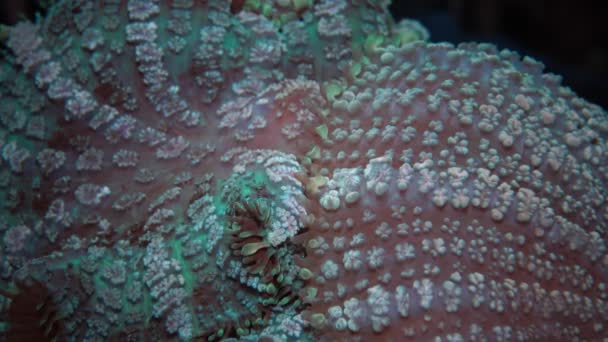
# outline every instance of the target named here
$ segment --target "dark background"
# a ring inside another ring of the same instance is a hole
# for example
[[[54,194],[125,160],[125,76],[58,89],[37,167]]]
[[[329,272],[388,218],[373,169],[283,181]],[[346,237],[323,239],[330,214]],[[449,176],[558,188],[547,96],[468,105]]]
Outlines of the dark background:
[[[394,0],[390,8],[396,20],[406,17],[417,19],[429,30],[432,41],[447,41],[455,44],[465,41],[491,42],[501,49],[506,48],[534,58],[544,63],[547,71],[563,76],[565,85],[569,86],[581,96],[608,109],[608,1],[595,1],[602,6],[592,5],[592,1],[544,0]]]
[[[507,48],[532,57],[543,62],[546,66],[546,71],[564,76],[564,84],[575,90],[579,95],[608,109],[608,36],[608,1],[596,1],[599,5],[592,5],[592,1],[544,0],[393,0],[393,4],[389,7],[396,20],[406,17],[419,20],[428,28],[432,41],[447,41],[455,44],[465,41],[491,42],[501,48]],[[40,0],[0,0],[0,23],[14,24],[20,15],[32,18],[34,13],[39,7]]]

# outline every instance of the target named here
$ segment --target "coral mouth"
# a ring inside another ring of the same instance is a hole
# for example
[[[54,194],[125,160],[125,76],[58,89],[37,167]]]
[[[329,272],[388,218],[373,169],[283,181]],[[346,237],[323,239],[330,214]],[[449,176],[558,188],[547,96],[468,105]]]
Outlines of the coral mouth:
[[[201,228],[210,236],[217,236],[217,238],[207,238],[206,247],[207,252],[222,255],[216,263],[217,270],[225,276],[225,286],[243,294],[248,303],[256,307],[256,316],[266,322],[272,321],[281,312],[300,312],[305,306],[299,295],[305,284],[301,277],[298,262],[303,256],[304,247],[295,241],[297,236],[305,229],[307,223],[303,219],[307,214],[303,185],[294,175],[304,171],[293,156],[272,150],[257,150],[239,155],[232,173],[227,179],[218,182],[218,189],[213,197],[208,194],[193,202],[188,212],[193,221],[200,223]],[[222,337],[227,337],[226,328],[233,324],[229,331],[238,336],[256,330],[262,331],[269,323],[253,325],[240,330],[233,327],[239,322],[230,320],[224,325]]]

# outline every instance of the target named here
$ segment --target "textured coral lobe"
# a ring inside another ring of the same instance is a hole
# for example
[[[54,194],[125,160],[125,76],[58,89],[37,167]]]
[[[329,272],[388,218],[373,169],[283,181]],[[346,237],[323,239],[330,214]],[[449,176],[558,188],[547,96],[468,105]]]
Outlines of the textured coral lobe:
[[[542,73],[542,63],[484,44],[429,43],[427,30],[414,21],[391,22],[386,1],[294,0],[256,1],[130,0],[58,1],[38,23],[22,22],[9,29],[0,66],[0,240],[0,311],[3,321],[0,330],[7,340],[160,340],[425,341],[600,340],[608,335],[608,255],[605,244],[608,221],[608,117],[604,110],[578,97],[555,75]]]
[[[354,339],[367,340],[379,335],[389,340],[415,339],[456,341],[460,340],[593,339],[606,335],[606,249],[605,154],[606,112],[574,96],[567,88],[560,87],[557,76],[542,74],[541,64],[489,46],[464,45],[457,48],[444,44],[417,43],[401,48],[388,46],[366,54],[368,61],[356,65],[354,73],[341,82],[341,94],[331,104],[335,124],[328,124],[327,141],[320,145],[317,164],[325,170],[326,186],[316,195],[322,212],[314,227],[305,234],[310,251],[302,264],[316,275],[305,290],[305,302],[312,304],[305,315],[325,332],[321,336],[329,340]]]

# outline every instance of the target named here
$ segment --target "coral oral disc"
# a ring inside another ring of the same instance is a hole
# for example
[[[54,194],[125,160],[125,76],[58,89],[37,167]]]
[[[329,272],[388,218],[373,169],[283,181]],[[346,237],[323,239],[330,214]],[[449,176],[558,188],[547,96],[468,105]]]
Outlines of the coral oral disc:
[[[432,43],[427,30],[415,21],[392,22],[385,0],[265,0],[251,1],[136,0],[58,1],[38,20],[1,29],[0,106],[0,340],[255,341],[508,341],[512,340],[591,341],[608,337],[608,116],[603,109],[579,97],[555,75],[543,73],[542,63],[485,43]]]

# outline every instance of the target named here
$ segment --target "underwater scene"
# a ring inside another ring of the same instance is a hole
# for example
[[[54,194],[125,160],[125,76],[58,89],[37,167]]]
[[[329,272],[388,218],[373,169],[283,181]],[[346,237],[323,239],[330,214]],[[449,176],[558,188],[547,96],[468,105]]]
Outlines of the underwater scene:
[[[542,60],[483,41],[444,42],[418,20],[395,17],[389,0],[46,0],[42,13],[0,27],[0,341],[608,341],[608,117],[605,92],[590,99],[571,88],[567,80],[545,68]]]

